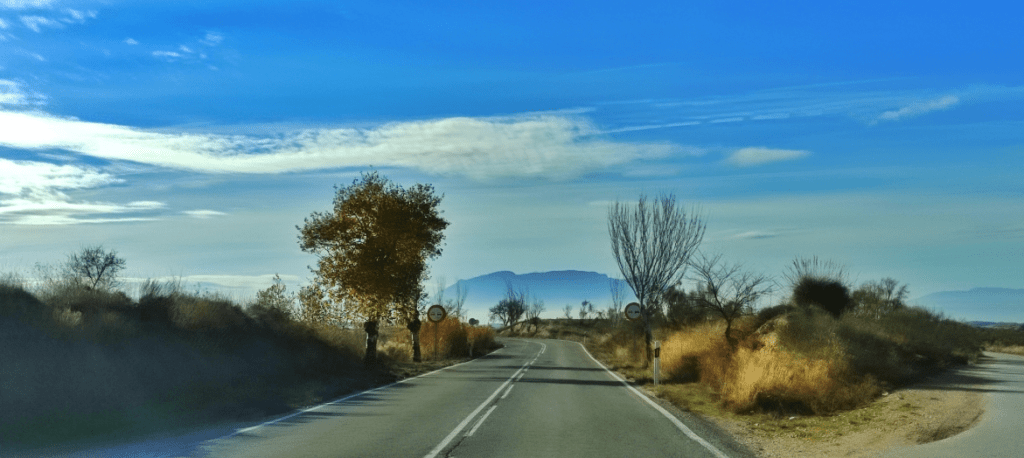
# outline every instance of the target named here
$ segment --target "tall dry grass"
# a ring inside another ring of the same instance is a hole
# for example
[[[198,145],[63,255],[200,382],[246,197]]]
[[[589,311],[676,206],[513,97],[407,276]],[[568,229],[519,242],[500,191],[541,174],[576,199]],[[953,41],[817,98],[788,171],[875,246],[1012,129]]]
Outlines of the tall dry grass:
[[[735,412],[766,410],[807,413],[824,413],[855,406],[874,397],[880,388],[870,377],[857,377],[851,371],[838,340],[826,338],[821,350],[808,354],[794,351],[780,344],[779,333],[756,337],[749,337],[736,348],[730,348],[724,336],[724,322],[714,322],[683,330],[669,336],[663,344],[662,366],[667,380],[684,382],[699,381],[717,390],[724,405]]]
[[[495,333],[492,328],[485,326],[471,326],[453,317],[449,317],[438,323],[427,322],[422,325],[419,335],[422,357],[426,360],[442,360],[456,358],[472,357],[486,353],[495,348]],[[406,362],[411,360],[412,352],[411,333],[403,327],[389,327],[382,331],[380,351],[385,357],[393,361]]]
[[[693,326],[668,335],[663,344],[662,364],[665,380],[677,382],[700,382],[715,389],[726,407],[736,412],[766,411],[822,414],[856,407],[876,398],[885,388],[910,382],[943,367],[972,360],[979,352],[979,341],[971,328],[922,309],[910,308],[889,313],[877,319],[845,315],[838,319],[824,312],[811,309],[794,309],[764,320],[748,316],[739,322],[737,335],[745,336],[736,347],[730,347],[724,336],[725,323],[719,321]]]

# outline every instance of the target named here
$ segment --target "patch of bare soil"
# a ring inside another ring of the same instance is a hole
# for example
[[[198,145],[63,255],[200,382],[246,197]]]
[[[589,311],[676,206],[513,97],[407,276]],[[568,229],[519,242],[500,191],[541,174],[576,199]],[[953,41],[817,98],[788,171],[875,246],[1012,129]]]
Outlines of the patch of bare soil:
[[[984,410],[985,397],[981,393],[958,389],[956,372],[947,372],[933,377],[920,383],[897,390],[880,398],[864,408],[824,417],[790,417],[770,421],[716,418],[709,418],[732,434],[740,441],[763,457],[870,457],[889,449],[931,442],[950,437],[968,429],[976,424]]]

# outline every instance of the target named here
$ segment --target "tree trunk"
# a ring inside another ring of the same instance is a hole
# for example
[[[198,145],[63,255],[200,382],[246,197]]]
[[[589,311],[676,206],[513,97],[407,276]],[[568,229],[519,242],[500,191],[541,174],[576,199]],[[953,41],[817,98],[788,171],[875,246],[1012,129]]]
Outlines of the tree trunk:
[[[379,325],[379,321],[368,321],[364,323],[364,328],[366,332],[366,347],[364,359],[364,366],[369,367],[375,365],[376,361],[377,346]]]
[[[727,325],[725,330],[725,334],[726,340],[731,349],[735,349],[738,344],[738,340],[734,338],[731,334],[731,326],[733,320],[727,318],[726,321]]]
[[[413,352],[413,362],[422,362],[419,333],[422,323],[418,318],[414,318],[413,321],[409,322],[407,326],[411,333]]]

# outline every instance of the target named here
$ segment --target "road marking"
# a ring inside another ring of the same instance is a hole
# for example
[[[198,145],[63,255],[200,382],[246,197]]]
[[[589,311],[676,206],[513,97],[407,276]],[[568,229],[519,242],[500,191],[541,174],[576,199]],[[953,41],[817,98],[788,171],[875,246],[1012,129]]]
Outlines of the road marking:
[[[512,389],[515,385],[513,384],[514,385],[509,385],[508,389],[505,392],[501,397],[500,399],[505,399],[508,395]]]
[[[529,366],[530,362],[525,363],[500,386],[482,403],[473,411],[434,448],[423,458],[434,458],[464,429],[479,412],[492,402],[497,395],[510,384],[513,383],[514,378],[521,375],[525,370]]]
[[[476,424],[466,435],[467,437],[473,435],[476,431],[484,422],[492,412],[496,409],[497,405],[494,405],[484,414]]]
[[[357,397],[404,383],[439,372],[457,367],[475,361],[475,358],[458,364],[447,366],[430,372],[413,377],[407,378],[393,383],[352,394],[315,406],[299,410],[291,414],[272,420],[249,427],[240,429],[232,433],[214,439],[211,441],[217,441],[245,433],[289,419],[302,414],[315,411],[327,406],[340,403]],[[490,353],[495,355],[505,349],[503,348]]]
[[[667,418],[682,432],[696,442],[702,445],[716,456],[720,458],[727,458],[729,457],[692,431],[676,417],[631,385],[625,380],[610,370],[590,354],[584,346],[580,343],[576,342],[594,362],[604,369],[615,379],[621,382],[627,388]]]

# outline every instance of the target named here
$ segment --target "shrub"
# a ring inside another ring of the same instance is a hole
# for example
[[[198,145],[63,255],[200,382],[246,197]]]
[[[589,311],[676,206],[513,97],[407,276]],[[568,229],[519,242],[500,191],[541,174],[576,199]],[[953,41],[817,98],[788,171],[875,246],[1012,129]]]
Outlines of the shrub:
[[[805,276],[799,279],[794,287],[792,296],[794,304],[804,307],[817,306],[830,313],[835,317],[839,317],[843,312],[850,308],[852,304],[849,289],[842,281],[823,277]]]

